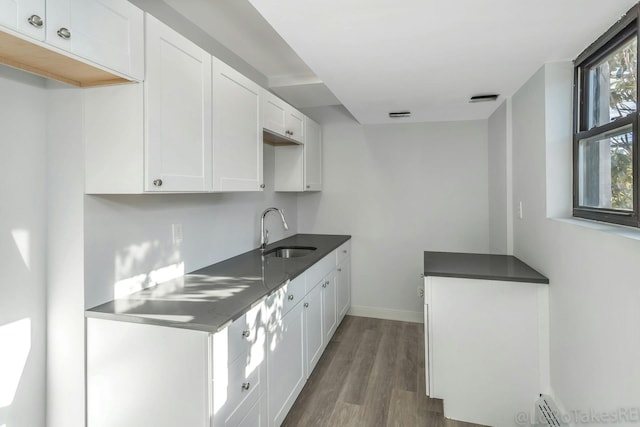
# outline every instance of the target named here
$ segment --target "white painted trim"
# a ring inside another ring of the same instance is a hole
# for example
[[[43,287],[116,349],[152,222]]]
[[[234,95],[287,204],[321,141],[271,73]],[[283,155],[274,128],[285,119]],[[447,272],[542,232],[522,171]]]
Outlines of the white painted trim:
[[[420,323],[424,323],[423,312],[418,312],[399,310],[390,309],[378,307],[356,306],[352,306],[348,312],[349,315],[361,317],[368,317],[389,320],[403,321],[407,322]]]
[[[283,87],[304,85],[313,84],[323,83],[324,82],[315,75],[316,74],[310,73],[305,73],[301,74],[288,74],[272,76],[268,77],[268,82],[269,88]]]
[[[513,219],[514,211],[513,188],[513,114],[512,110],[513,104],[512,97],[506,99],[506,163],[506,202],[507,234],[507,255],[513,255],[514,251],[514,226]]]

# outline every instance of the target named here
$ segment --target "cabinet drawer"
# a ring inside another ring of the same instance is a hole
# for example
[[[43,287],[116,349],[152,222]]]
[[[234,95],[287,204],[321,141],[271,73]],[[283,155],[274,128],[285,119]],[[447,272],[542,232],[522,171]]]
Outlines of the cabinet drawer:
[[[309,292],[326,276],[336,267],[336,256],[335,251],[329,254],[323,258],[311,267],[305,272],[307,279],[306,292]]]
[[[349,240],[339,247],[336,251],[336,265],[340,264],[344,259],[350,256],[351,250],[351,240]]]
[[[223,359],[218,361],[225,366],[234,362],[241,354],[245,354],[252,351],[253,347],[260,344],[259,333],[265,334],[263,330],[261,333],[259,327],[262,322],[262,311],[263,303],[255,307],[232,323],[228,328],[219,332],[214,335],[214,354],[216,358],[227,359],[225,364]]]
[[[259,401],[265,389],[266,372],[264,363],[253,364],[249,353],[240,357],[228,367],[228,378],[214,379],[214,395],[213,399],[214,407],[214,427],[236,427],[240,425],[248,414],[256,405],[260,406]]]
[[[282,318],[295,306],[304,299],[306,292],[306,278],[304,273],[279,289],[267,299],[265,310],[267,313],[265,317],[270,330],[277,327]]]

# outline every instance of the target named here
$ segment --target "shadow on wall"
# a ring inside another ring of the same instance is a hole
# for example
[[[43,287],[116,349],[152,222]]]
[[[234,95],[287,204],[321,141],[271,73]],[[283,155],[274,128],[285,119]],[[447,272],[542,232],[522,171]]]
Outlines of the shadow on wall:
[[[156,241],[130,245],[115,254],[114,261],[115,281],[113,289],[113,299],[124,297],[138,291],[175,278],[184,275],[184,262],[182,262],[179,250],[167,251],[161,246],[160,242]],[[147,270],[149,260],[157,260],[152,270]],[[137,272],[146,270],[147,273],[135,274]]]

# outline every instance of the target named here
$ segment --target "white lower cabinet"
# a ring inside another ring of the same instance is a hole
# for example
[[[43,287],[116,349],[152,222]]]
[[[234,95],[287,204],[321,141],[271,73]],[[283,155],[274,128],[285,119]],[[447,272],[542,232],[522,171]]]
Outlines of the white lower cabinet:
[[[317,284],[306,296],[303,304],[304,310],[305,336],[305,350],[306,354],[305,361],[305,367],[306,377],[308,378],[322,355],[325,345],[322,317],[323,313],[323,288]]]
[[[350,299],[341,288],[349,268],[348,252],[340,256],[337,249],[322,259],[222,330],[214,334],[202,331],[94,318],[87,318],[87,427],[94,427],[276,427],[281,425],[317,363],[349,306]]]
[[[325,341],[327,344],[335,332],[338,324],[337,319],[336,292],[336,272],[334,270],[327,276],[322,284],[323,304],[323,329]]]
[[[268,426],[280,426],[304,385],[306,380],[305,369],[304,334],[304,319],[303,304],[299,303],[280,319],[268,326],[268,354],[267,358],[268,386]],[[267,302],[268,307],[278,310],[279,304],[275,298]]]
[[[266,398],[263,396],[249,411],[244,418],[236,427],[266,427],[267,425]]]
[[[212,335],[210,352],[213,356],[211,361],[213,365],[213,385],[212,414],[214,427],[235,427],[241,425],[247,414],[260,402],[266,390],[266,333],[263,326],[264,320],[264,304],[260,304],[235,321],[227,328],[217,333]],[[264,413],[257,410],[257,415]]]
[[[350,258],[348,257],[338,265],[336,276],[336,295],[338,318],[338,323],[341,322],[350,307],[351,297],[351,289]]]

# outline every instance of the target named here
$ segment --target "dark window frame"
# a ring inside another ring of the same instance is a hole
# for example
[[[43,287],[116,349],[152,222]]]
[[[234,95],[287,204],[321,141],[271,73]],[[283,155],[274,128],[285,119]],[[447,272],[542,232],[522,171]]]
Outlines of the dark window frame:
[[[573,176],[573,216],[581,218],[635,227],[640,227],[640,214],[639,210],[640,196],[639,188],[640,170],[638,135],[639,126],[638,119],[638,102],[640,98],[640,84],[638,64],[636,64],[636,111],[628,115],[605,124],[588,128],[588,97],[592,94],[587,90],[588,84],[588,73],[582,70],[587,70],[634,36],[640,37],[640,3],[629,10],[621,19],[577,57],[574,63],[574,83]],[[584,139],[621,128],[632,125],[633,138],[632,143],[633,191],[633,210],[629,211],[581,206],[579,202],[580,189],[579,168],[579,142]],[[640,55],[636,55],[636,61],[640,61]]]

